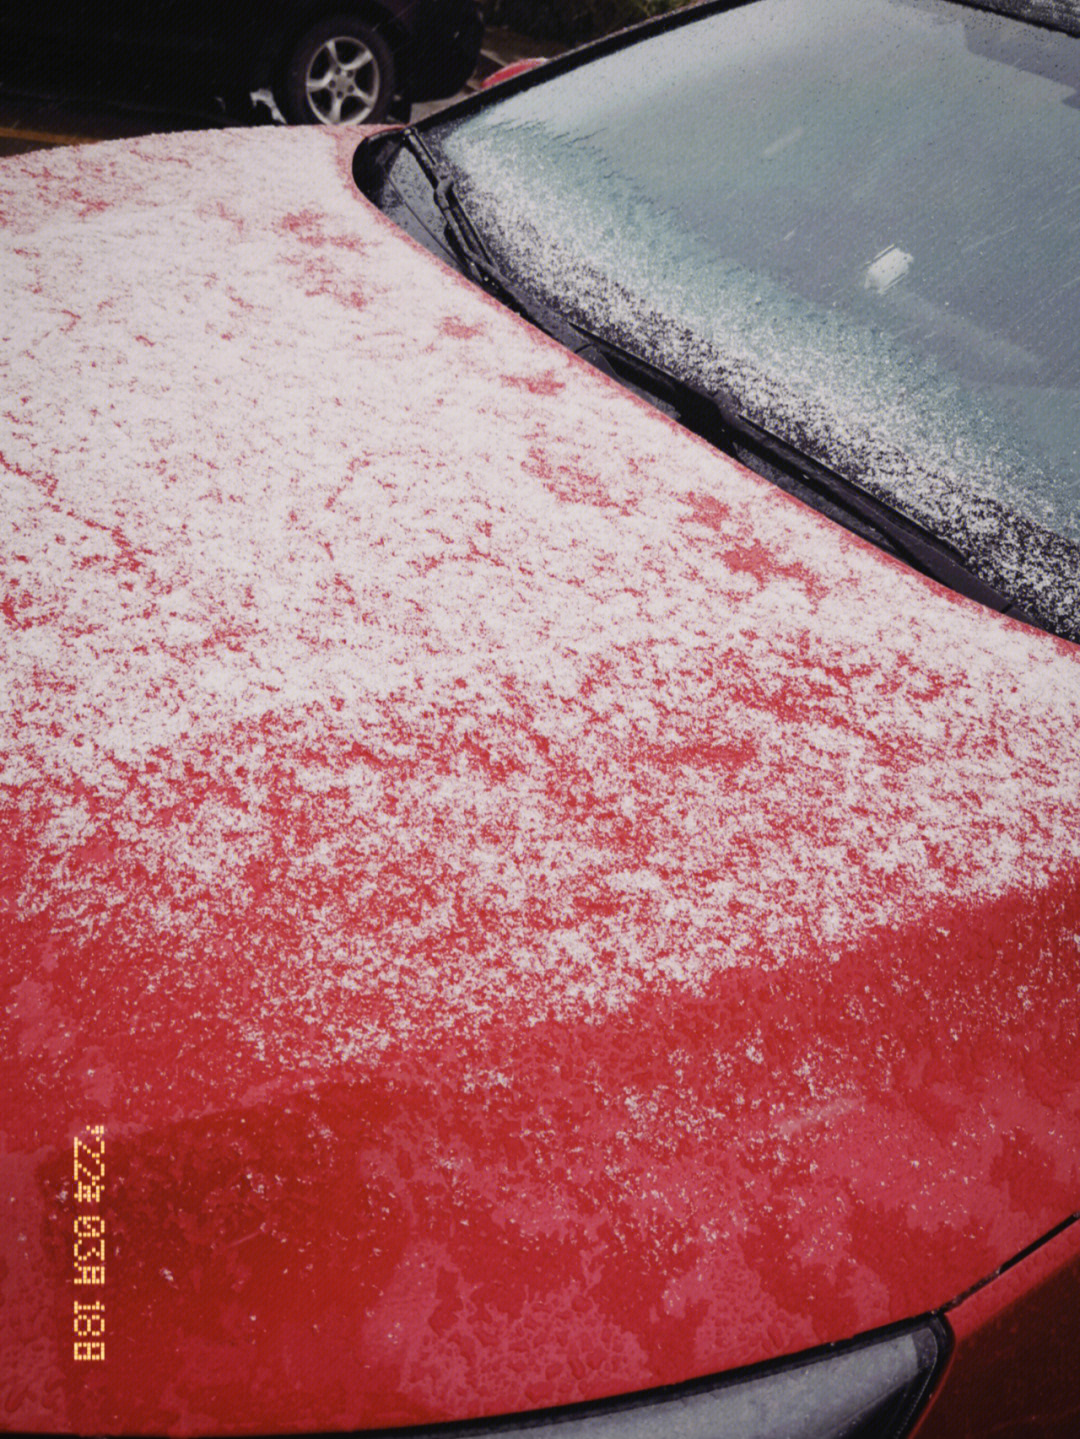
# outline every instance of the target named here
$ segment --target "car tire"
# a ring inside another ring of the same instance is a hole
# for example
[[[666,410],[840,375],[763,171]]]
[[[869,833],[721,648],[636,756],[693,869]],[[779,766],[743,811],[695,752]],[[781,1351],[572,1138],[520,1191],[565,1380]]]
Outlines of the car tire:
[[[377,123],[385,118],[393,101],[396,79],[393,55],[387,42],[372,25],[353,15],[337,15],[313,25],[294,46],[285,65],[282,109],[290,122],[349,125]]]

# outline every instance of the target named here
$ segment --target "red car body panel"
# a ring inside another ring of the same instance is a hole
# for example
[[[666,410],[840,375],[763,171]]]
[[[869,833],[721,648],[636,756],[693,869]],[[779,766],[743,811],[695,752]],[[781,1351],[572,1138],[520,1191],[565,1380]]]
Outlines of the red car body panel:
[[[1077,1368],[1077,1316],[1080,1312],[1080,1223],[1075,1222],[952,1309],[948,1315],[956,1342],[949,1364],[912,1439],[983,1439],[986,1435],[1025,1436],[1029,1439],[1074,1439],[1080,1425]]]
[[[488,88],[531,71],[544,62],[544,57],[528,57],[520,59],[502,67],[487,77],[482,83],[481,88]]]
[[[254,131],[139,141],[9,161],[3,166],[4,404],[2,950],[0,1424],[10,1430],[216,1434],[393,1425],[533,1408],[683,1380],[846,1337],[947,1304],[1079,1208],[1080,652],[941,591],[750,475],[563,352],[417,248],[354,193],[348,173],[355,136]],[[76,1285],[74,1139],[103,1128],[103,1276]],[[74,1359],[73,1304],[102,1302],[104,1360]]]

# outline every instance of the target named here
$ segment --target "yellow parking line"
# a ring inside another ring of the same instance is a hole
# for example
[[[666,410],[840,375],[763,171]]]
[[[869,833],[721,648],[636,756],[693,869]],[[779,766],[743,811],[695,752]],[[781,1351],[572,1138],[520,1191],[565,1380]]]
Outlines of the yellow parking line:
[[[8,127],[0,126],[0,139],[10,139],[57,146],[68,145],[75,145],[90,141],[94,137],[75,135],[65,135],[52,132],[43,132],[26,129],[19,127]]]

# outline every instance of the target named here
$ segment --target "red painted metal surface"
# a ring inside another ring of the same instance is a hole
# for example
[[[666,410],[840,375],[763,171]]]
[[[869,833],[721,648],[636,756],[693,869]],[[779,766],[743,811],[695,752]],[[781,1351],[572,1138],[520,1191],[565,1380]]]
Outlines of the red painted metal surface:
[[[732,465],[534,333],[406,241],[351,191],[351,142],[323,132],[253,133],[128,143],[11,162],[0,171],[10,292],[4,320],[2,925],[0,1424],[7,1429],[216,1434],[393,1424],[529,1408],[667,1383],[835,1340],[948,1303],[1076,1209],[1080,1183],[1078,934],[1080,930],[1080,654],[945,594]],[[99,1218],[104,1228],[104,1361],[74,1359],[76,1137],[98,1123],[106,1130]]]
[[[500,68],[485,79],[481,88],[487,88],[528,72],[544,62],[542,57],[528,57],[513,62]]]
[[[957,1340],[948,1369],[912,1439],[1072,1439],[1080,1430],[1080,1222],[1074,1224],[958,1305],[948,1314]]]

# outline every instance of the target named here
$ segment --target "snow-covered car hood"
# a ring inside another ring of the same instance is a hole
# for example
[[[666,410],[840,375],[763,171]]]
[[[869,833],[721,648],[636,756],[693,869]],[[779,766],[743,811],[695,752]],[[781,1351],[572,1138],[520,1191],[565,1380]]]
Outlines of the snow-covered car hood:
[[[181,136],[26,157],[0,166],[3,213],[3,980],[0,1427],[193,1434],[385,1425],[520,1409],[666,1383],[840,1338],[944,1304],[1079,1207],[1080,651],[948,595],[743,471],[547,341],[416,247],[358,197],[348,175],[355,138],[314,130]],[[73,1138],[104,1125],[105,1363],[72,1360]]]

